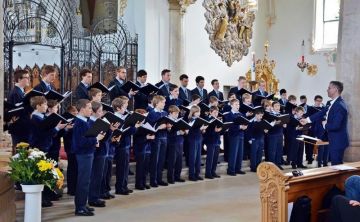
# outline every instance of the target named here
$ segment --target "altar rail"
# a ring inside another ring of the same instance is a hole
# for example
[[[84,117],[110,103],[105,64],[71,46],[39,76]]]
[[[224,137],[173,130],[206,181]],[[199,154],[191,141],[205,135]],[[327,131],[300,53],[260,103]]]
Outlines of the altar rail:
[[[305,195],[311,198],[311,222],[321,221],[324,211],[322,211],[322,202],[325,195],[334,185],[343,190],[345,180],[352,175],[360,175],[360,162],[348,163],[347,165],[357,168],[355,170],[339,171],[332,169],[328,167],[312,169],[307,170],[303,170],[303,176],[293,177],[291,172],[289,173],[284,173],[275,165],[269,162],[265,162],[260,164],[257,170],[257,174],[260,181],[261,216],[263,222],[284,222],[288,221],[288,203],[294,202],[301,196]]]

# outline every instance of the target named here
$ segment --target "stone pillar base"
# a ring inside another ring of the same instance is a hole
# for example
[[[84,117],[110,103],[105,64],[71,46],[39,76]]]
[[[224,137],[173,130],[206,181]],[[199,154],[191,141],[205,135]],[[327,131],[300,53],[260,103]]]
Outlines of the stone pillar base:
[[[351,141],[350,146],[350,147],[346,149],[344,156],[344,161],[347,162],[353,162],[360,161],[360,141]]]

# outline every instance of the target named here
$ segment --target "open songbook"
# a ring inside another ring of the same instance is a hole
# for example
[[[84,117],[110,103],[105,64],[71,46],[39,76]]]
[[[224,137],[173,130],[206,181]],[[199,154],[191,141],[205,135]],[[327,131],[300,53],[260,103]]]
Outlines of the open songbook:
[[[60,103],[62,102],[72,94],[72,92],[70,91],[68,91],[63,94],[58,93],[57,91],[51,90],[45,93],[44,94],[46,99],[49,100],[55,100]]]
[[[296,139],[298,140],[315,145],[328,145],[329,143],[325,141],[323,141],[320,139],[306,135],[301,135],[297,138]]]
[[[85,137],[95,137],[102,132],[105,133],[110,129],[110,122],[105,118],[98,118],[88,130],[85,134]]]
[[[204,124],[204,126],[208,126],[209,124],[209,122],[204,119],[200,117],[198,117],[193,121],[188,124],[192,127],[190,128],[199,128],[203,126]]]
[[[100,90],[104,93],[108,93],[116,86],[114,85],[110,87],[106,87],[103,83],[99,82],[97,82],[95,83],[88,88],[89,91],[92,88],[96,88]]]

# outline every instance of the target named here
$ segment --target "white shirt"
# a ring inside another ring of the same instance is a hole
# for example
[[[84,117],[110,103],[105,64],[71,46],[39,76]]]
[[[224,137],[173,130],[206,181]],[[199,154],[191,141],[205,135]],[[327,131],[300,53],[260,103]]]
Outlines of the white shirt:
[[[339,97],[336,97],[336,98],[331,101],[330,100],[330,105],[327,111],[325,117],[325,119],[326,121],[330,110],[334,103]]]

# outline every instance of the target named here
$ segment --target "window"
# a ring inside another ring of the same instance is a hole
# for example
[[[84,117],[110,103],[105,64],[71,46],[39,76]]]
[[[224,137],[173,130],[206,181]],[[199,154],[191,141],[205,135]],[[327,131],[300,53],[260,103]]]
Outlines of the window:
[[[337,47],[338,31],[339,22],[340,0],[315,0],[315,21],[314,34],[313,47],[316,51],[331,50]]]

